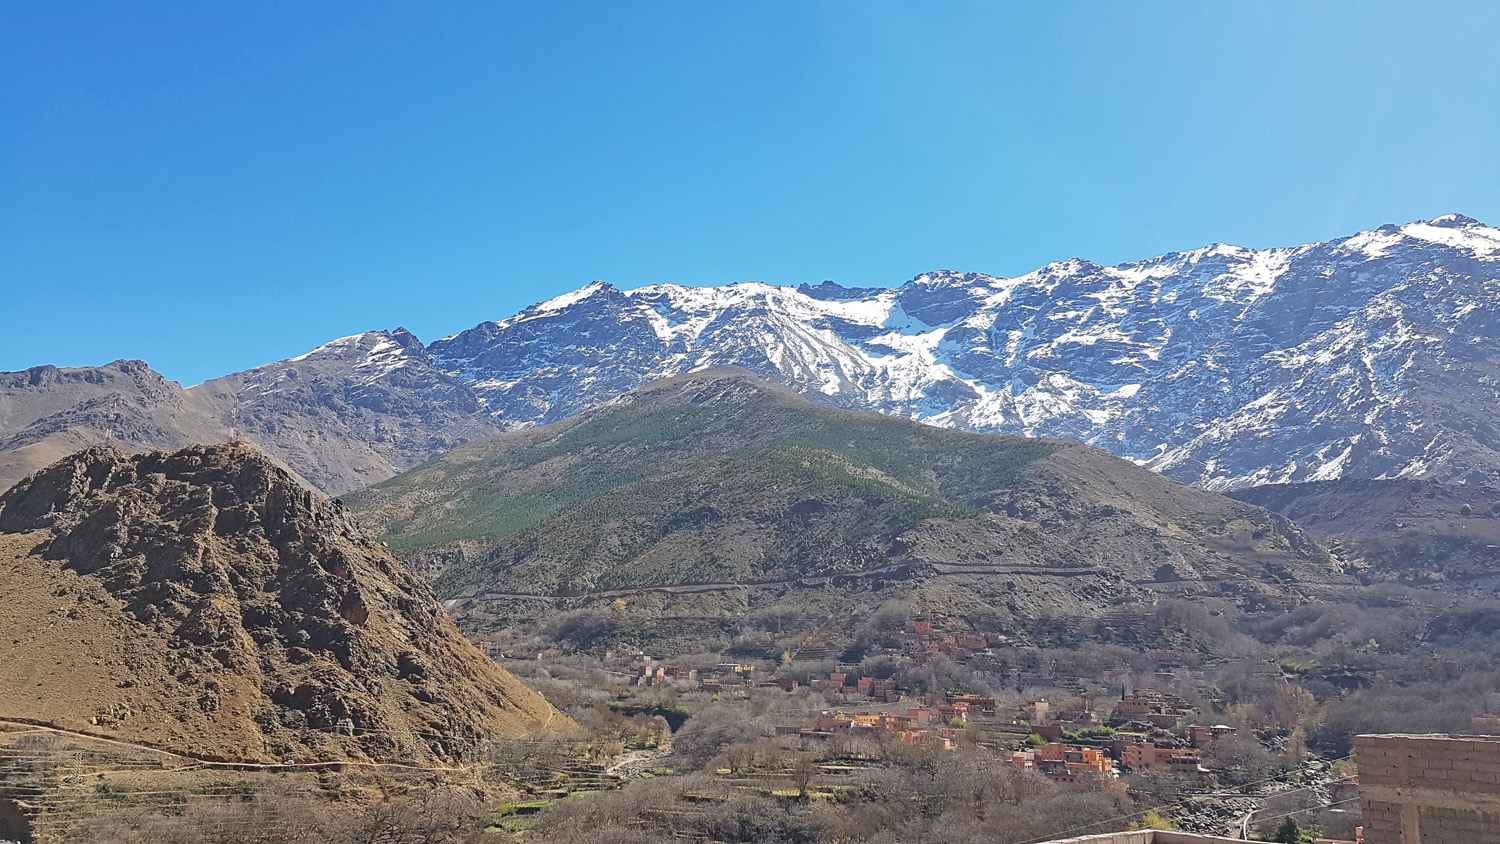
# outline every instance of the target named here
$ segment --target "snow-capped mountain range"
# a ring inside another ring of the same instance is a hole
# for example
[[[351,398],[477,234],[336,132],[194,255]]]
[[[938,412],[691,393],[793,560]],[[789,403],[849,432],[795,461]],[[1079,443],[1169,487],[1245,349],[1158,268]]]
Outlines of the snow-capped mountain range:
[[[309,407],[338,419],[357,410],[367,421],[354,435],[382,433],[391,444],[381,452],[396,470],[472,436],[565,418],[653,380],[713,365],[738,365],[832,405],[905,416],[945,427],[1079,439],[1180,480],[1218,491],[1263,483],[1357,477],[1425,476],[1472,483],[1500,480],[1500,438],[1490,420],[1500,395],[1500,231],[1461,215],[1386,227],[1325,243],[1259,251],[1220,244],[1109,268],[1073,258],[1016,278],[932,271],[892,289],[746,283],[715,287],[655,285],[627,291],[599,282],[424,346],[407,332],[374,332],[333,341],[305,355],[191,388],[235,395],[257,425],[275,427]],[[357,481],[349,473],[323,472],[336,492]],[[422,439],[425,418],[441,423],[441,436]],[[366,483],[382,472],[365,465],[356,479]],[[308,478],[296,455],[278,455]],[[322,401],[334,391],[344,409]]]
[[[1455,214],[1434,220],[1383,228],[1327,243],[1260,251],[1220,244],[1109,268],[1074,258],[1013,279],[949,272],[926,273],[894,289],[846,289],[830,283],[795,288],[750,284],[695,288],[661,284],[625,292],[600,282],[429,345],[432,364],[475,389],[493,416],[509,424],[532,424],[565,417],[654,379],[716,364],[736,364],[839,406],[868,409],[971,430],[1078,439],[1210,490],[1285,481],[1436,474],[1458,478],[1474,470],[1492,477],[1499,460],[1472,461],[1477,449],[1494,458],[1495,434],[1483,410],[1496,408],[1495,364],[1500,347],[1500,231]]]

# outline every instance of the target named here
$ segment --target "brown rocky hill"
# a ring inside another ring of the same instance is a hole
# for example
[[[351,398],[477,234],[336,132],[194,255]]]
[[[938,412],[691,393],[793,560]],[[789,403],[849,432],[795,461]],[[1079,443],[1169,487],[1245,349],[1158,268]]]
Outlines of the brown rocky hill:
[[[343,507],[303,488],[289,474],[249,448],[225,445],[133,456],[98,447],[64,458],[0,495],[0,703],[0,717],[28,719],[214,759],[242,761],[357,759],[427,763],[458,760],[490,740],[534,735],[570,725],[566,718],[477,650],[442,612],[424,583],[362,535]]]

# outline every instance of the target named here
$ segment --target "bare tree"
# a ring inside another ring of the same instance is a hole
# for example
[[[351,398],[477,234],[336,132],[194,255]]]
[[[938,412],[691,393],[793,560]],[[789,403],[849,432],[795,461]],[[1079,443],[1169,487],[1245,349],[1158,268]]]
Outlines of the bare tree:
[[[819,770],[818,765],[810,755],[802,754],[796,757],[791,766],[791,778],[800,798],[807,799],[810,794],[810,788]]]

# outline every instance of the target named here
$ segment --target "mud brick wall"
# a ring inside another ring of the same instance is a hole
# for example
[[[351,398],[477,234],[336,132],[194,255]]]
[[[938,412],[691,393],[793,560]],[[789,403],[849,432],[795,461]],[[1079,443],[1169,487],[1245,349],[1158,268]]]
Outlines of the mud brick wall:
[[[1425,735],[1361,735],[1355,741],[1366,844],[1492,844],[1500,841],[1500,737]]]

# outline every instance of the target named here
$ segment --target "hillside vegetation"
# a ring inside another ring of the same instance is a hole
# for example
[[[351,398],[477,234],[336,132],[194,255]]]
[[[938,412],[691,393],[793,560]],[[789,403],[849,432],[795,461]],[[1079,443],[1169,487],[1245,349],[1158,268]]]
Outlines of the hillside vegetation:
[[[470,445],[345,499],[398,554],[435,574],[439,594],[448,597],[502,593],[559,596],[709,584],[777,584],[818,577],[877,573],[899,581],[929,573],[964,575],[1011,572],[1073,578],[1060,606],[1076,605],[1080,587],[1125,599],[1158,580],[1261,592],[1269,584],[1328,576],[1326,555],[1287,520],[1256,507],[1183,486],[1078,443],[960,432],[887,417],[825,408],[735,368],[719,368],[657,382],[578,417]]]

